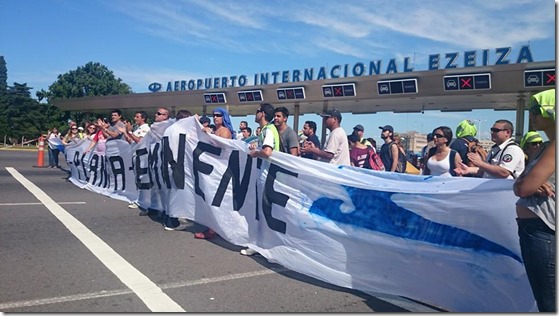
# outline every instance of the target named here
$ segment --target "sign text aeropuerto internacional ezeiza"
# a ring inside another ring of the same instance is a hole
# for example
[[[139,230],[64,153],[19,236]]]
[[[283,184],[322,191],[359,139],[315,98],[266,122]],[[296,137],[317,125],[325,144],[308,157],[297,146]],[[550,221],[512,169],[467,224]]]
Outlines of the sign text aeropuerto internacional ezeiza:
[[[395,58],[390,59],[386,65],[380,60],[371,61],[367,64],[362,62],[358,62],[354,64],[335,65],[331,67],[322,66],[316,71],[312,68],[278,71],[254,74],[253,82],[249,83],[248,76],[243,74],[236,76],[171,81],[167,82],[166,92],[177,91],[232,88],[253,85],[261,85],[319,80],[377,75],[382,73],[387,74],[415,71],[410,65],[410,57],[405,57],[400,68]],[[464,51],[461,57],[459,52],[446,53],[443,57],[439,54],[428,55],[428,70],[449,69],[461,67],[477,67],[477,50]],[[490,65],[490,54],[495,57],[493,65],[502,65],[511,63],[509,56],[512,47],[495,48],[493,55],[489,49],[481,50],[481,62],[478,66],[485,66]],[[530,47],[526,45],[521,47],[515,63],[531,63],[533,59]],[[162,91],[163,84],[155,82],[149,85],[148,89],[152,92]]]

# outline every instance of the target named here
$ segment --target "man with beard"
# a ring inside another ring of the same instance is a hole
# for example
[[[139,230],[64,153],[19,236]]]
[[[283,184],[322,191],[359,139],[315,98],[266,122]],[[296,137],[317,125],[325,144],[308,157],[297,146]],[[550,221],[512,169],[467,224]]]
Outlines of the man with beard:
[[[320,141],[316,135],[316,131],[317,127],[316,123],[313,121],[307,121],[304,123],[303,130],[303,135],[306,137],[305,141],[307,141],[312,142],[318,149],[320,146]],[[312,159],[316,159],[318,158],[314,156],[314,154],[307,153],[305,154],[301,154],[301,157]],[[302,148],[305,144],[303,141]]]
[[[381,138],[384,140],[384,144],[381,146],[380,155],[386,171],[397,172],[398,161],[400,152],[398,145],[394,141],[394,131],[392,125],[378,126],[382,130],[381,134]]]
[[[289,114],[288,108],[283,107],[278,107],[274,109],[274,118],[273,123],[276,127],[280,135],[280,148],[282,152],[288,153],[295,156],[299,156],[299,146],[297,134],[292,128],[287,125],[287,121]]]

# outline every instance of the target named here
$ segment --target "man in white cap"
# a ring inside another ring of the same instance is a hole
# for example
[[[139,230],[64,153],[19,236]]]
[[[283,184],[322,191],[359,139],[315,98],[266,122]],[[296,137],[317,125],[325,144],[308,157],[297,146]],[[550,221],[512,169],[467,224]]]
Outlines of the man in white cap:
[[[83,131],[84,133],[84,129],[81,125],[79,128],[78,126],[78,135],[79,139],[83,139],[84,138]]]
[[[349,151],[349,147],[346,133],[340,125],[342,118],[340,112],[334,108],[317,115],[322,116],[324,125],[330,130],[330,134],[322,150],[310,142],[305,142],[305,146],[301,150],[302,154],[308,153],[312,154],[320,160],[334,164],[351,166]]]

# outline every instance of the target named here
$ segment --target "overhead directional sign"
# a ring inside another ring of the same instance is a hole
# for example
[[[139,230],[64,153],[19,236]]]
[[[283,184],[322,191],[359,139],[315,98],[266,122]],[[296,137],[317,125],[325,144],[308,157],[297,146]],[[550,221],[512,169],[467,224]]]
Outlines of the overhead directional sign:
[[[541,69],[539,70],[530,70],[524,71],[524,87],[530,87],[555,86],[556,82],[556,76],[555,69]]]
[[[226,98],[225,93],[206,93],[208,94],[204,94],[204,100],[206,104],[225,104],[226,102]]]
[[[336,97],[341,97],[356,96],[356,92],[355,85],[354,83],[346,83],[344,84],[337,84],[323,85],[322,88],[323,93],[323,97],[327,98]]]
[[[238,96],[239,100],[240,103],[251,102],[258,102],[263,101],[262,92],[262,90],[252,90],[250,91],[242,91],[238,92]]]
[[[305,91],[304,87],[294,87],[292,88],[285,88],[277,89],[277,94],[278,100],[300,99],[305,99]]]
[[[443,83],[445,92],[446,91],[471,90],[484,90],[491,89],[491,73],[483,73],[481,74],[466,74],[446,76],[443,77]]]
[[[378,95],[400,94],[409,93],[418,93],[417,81],[416,77],[411,79],[386,80],[377,82]]]

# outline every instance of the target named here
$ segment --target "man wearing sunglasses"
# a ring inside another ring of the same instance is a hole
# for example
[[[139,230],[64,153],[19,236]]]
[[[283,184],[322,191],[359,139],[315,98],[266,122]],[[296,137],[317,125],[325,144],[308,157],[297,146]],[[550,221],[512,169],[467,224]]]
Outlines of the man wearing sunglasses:
[[[170,117],[170,112],[167,108],[161,107],[163,108],[158,108],[157,112],[155,114],[154,122],[161,122],[169,119]]]
[[[490,178],[500,178],[515,179],[523,172],[525,167],[524,152],[516,142],[511,138],[514,133],[514,129],[512,123],[507,120],[497,120],[490,129],[491,133],[491,138],[494,143],[486,161],[483,161],[477,153],[467,153],[468,159],[473,163],[474,167],[469,167],[462,162],[455,170],[459,175],[473,174],[477,177]]]

